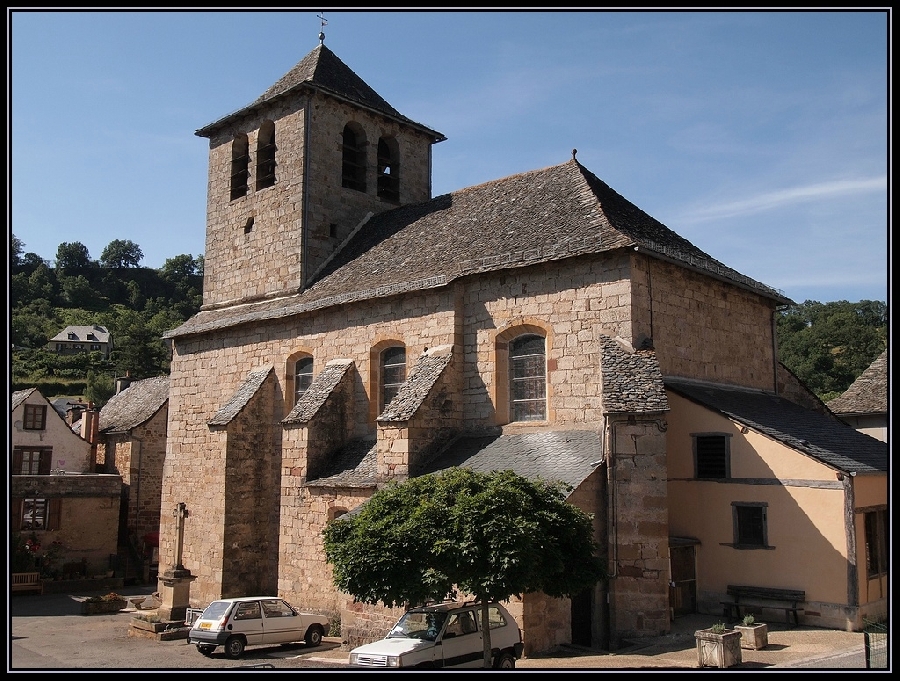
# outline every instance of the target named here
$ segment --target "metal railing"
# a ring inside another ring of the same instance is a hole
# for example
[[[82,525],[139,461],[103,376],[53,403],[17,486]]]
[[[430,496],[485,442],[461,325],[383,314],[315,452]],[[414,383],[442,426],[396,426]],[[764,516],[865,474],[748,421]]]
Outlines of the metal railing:
[[[864,629],[865,659],[865,665],[867,669],[888,669],[888,626],[886,622],[866,622]]]

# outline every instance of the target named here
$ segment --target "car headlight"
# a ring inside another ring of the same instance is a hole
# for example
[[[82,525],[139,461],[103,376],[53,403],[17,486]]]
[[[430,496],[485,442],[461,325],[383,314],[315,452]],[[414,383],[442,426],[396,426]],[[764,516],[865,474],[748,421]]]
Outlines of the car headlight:
[[[388,656],[386,659],[387,667],[400,667],[400,656]]]

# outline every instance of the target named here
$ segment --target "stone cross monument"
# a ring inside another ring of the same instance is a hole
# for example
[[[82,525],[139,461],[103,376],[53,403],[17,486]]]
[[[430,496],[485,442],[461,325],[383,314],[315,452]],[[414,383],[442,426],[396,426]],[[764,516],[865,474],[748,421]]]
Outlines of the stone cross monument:
[[[172,514],[176,519],[177,532],[175,542],[175,556],[173,564],[168,567],[159,578],[161,604],[158,611],[161,621],[177,621],[184,622],[190,602],[189,595],[191,582],[197,578],[182,565],[184,526],[185,520],[189,515],[185,502],[178,502]]]

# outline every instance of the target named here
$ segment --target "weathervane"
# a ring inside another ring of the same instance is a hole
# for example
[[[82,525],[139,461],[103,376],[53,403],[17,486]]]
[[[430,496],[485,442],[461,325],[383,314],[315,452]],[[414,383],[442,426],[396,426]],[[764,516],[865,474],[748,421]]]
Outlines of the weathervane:
[[[319,36],[320,44],[324,44],[325,35],[324,28],[328,23],[324,16],[324,12],[322,12],[316,16],[320,19],[321,24]]]

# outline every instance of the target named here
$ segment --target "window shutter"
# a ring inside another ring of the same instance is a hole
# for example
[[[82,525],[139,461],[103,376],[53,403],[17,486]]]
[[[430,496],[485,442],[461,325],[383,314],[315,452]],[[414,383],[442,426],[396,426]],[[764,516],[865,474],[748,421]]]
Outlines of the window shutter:
[[[12,474],[15,475],[21,474],[22,468],[22,451],[19,449],[15,449],[13,452]]]
[[[49,530],[56,530],[60,529],[61,515],[61,506],[62,499],[58,498],[53,498],[49,500],[49,505],[46,529]]]
[[[51,471],[52,457],[52,449],[48,449],[40,452],[39,471],[39,475],[49,475]]]
[[[10,514],[10,531],[17,531],[21,530],[23,509],[22,509],[23,499],[11,499]]]

